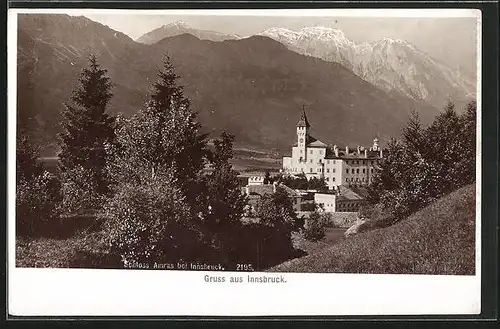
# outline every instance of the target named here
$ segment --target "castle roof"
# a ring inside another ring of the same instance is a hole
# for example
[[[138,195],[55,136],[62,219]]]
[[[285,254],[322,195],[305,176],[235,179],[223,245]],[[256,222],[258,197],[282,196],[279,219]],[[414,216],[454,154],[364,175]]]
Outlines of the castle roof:
[[[305,110],[303,110],[302,114],[297,124],[297,127],[304,127],[308,128],[310,127]]]
[[[321,141],[317,140],[316,140],[312,142],[311,141],[308,145],[307,143],[307,146],[314,147],[327,147],[327,145]]]
[[[349,152],[347,155],[345,148],[338,148],[338,156],[335,155],[335,152],[333,148],[330,147],[326,149],[325,159],[341,159],[339,158],[348,159],[362,159],[379,158],[380,156],[380,152],[378,151],[366,150],[366,158],[365,155],[365,150],[361,151],[358,155],[357,149],[349,148]]]

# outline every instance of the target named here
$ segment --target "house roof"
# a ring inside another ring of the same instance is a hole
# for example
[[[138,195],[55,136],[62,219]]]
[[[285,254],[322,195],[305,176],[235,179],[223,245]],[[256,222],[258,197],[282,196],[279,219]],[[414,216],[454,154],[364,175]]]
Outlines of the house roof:
[[[360,201],[365,199],[365,198],[357,193],[352,189],[341,185],[338,186],[339,191],[339,195],[337,199],[339,201]]]
[[[281,184],[280,183],[279,188],[281,188],[287,193],[289,197],[299,197],[302,195],[299,192],[285,185]]]
[[[274,189],[272,184],[263,184],[261,185],[251,185],[247,186],[248,188],[248,193],[250,194],[254,194],[262,196],[265,194],[270,194],[274,193]]]

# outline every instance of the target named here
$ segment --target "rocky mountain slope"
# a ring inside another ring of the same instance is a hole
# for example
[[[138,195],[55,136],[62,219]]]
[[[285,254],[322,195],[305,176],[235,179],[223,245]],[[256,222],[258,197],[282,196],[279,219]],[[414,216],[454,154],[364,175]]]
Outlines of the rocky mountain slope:
[[[67,101],[90,51],[95,53],[103,67],[107,69],[114,85],[110,109],[114,113],[133,114],[145,103],[150,86],[155,79],[164,55],[169,55],[181,77],[186,92],[206,131],[217,134],[224,129],[234,133],[238,144],[267,149],[277,147],[287,151],[295,138],[295,125],[300,115],[301,107],[305,104],[315,137],[331,143],[368,144],[377,133],[383,140],[399,133],[412,108],[417,109],[423,120],[429,122],[437,112],[435,108],[395,94],[389,94],[367,82],[339,64],[301,55],[288,49],[280,43],[263,36],[217,42],[202,40],[188,34],[167,38],[152,45],[138,43],[118,32],[83,17],[41,14],[37,15],[20,15],[19,20],[18,57],[19,87],[18,98],[30,96],[50,141],[54,141],[63,104]],[[33,91],[27,94],[24,86],[33,85]]]
[[[388,92],[397,92],[415,100],[427,102],[435,107],[442,108],[450,98],[459,103],[475,96],[476,82],[451,69],[445,64],[431,57],[418,49],[409,42],[387,38],[375,42],[358,44],[349,40],[341,30],[322,27],[306,27],[297,32],[282,28],[271,28],[258,34],[269,37],[282,43],[290,49],[299,53],[339,63],[351,70],[366,81],[370,82]]]
[[[182,21],[177,21],[164,25],[147,33],[136,39],[137,42],[147,44],[152,44],[157,42],[165,38],[183,34],[188,33],[202,40],[219,41],[239,39],[240,37],[236,35],[225,34],[216,31],[204,30],[196,29],[191,27]]]

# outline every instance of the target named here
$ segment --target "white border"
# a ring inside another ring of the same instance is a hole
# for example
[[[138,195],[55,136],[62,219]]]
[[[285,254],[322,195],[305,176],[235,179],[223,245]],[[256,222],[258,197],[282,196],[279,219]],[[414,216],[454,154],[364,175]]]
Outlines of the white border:
[[[37,269],[15,268],[15,172],[17,21],[17,13],[64,13],[72,15],[93,14],[197,15],[272,16],[340,16],[363,17],[476,17],[478,21],[477,86],[477,185],[476,218],[481,219],[480,197],[481,190],[481,12],[477,10],[449,9],[402,10],[394,9],[270,10],[152,10],[32,9],[8,9],[8,228],[8,311],[10,315],[69,316],[96,315],[106,316],[121,315],[191,315],[214,316],[221,315],[398,315],[479,314],[481,309],[480,300],[481,220],[476,220],[476,276],[325,274],[285,274],[287,284],[209,284],[204,282],[204,275],[241,276],[247,277],[248,273],[167,271],[58,269]]]

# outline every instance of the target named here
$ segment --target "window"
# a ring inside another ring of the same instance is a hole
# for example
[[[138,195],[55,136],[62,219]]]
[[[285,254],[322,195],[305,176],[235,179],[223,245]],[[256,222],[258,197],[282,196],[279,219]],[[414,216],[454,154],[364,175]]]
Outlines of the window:
[[[360,168],[356,169],[356,173],[359,174],[359,169]]]
[[[349,169],[346,169],[346,174],[350,173],[349,172]]]
[[[328,169],[327,167],[326,172],[329,173],[330,171],[329,167]]]
[[[359,164],[359,161],[357,159],[356,164]]]
[[[372,159],[371,163],[373,166],[374,161]]]
[[[326,181],[329,182],[329,177],[326,177]]]
[[[310,163],[313,163],[313,161],[314,160],[310,159]]]
[[[300,151],[301,155],[303,152],[302,148]]]
[[[321,173],[321,168],[319,168],[318,167],[317,172]]]
[[[334,160],[332,160],[332,163],[335,164],[337,162]]]
[[[332,170],[332,173],[336,173],[334,172],[336,171],[334,167]]]
[[[362,162],[363,166],[365,164],[365,160],[363,160]]]
[[[336,181],[335,180],[335,177],[332,177],[332,182]]]
[[[310,153],[311,154],[313,154],[313,150],[311,148]]]
[[[366,171],[366,169],[363,169],[363,173],[367,172]]]
[[[373,168],[371,168],[371,173],[373,173]]]
[[[353,168],[351,171],[352,175],[353,174],[355,173],[355,169]]]
[[[311,169],[310,167],[310,173],[314,172],[313,171],[312,167]]]
[[[330,160],[327,160],[327,164],[330,164]]]

